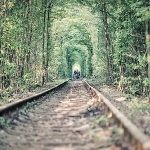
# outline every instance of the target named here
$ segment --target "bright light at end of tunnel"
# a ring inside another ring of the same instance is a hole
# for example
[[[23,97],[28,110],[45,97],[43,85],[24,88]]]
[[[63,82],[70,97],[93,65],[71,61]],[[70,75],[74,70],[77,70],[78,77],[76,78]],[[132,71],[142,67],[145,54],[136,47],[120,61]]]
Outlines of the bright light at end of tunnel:
[[[80,71],[81,74],[81,66],[77,63],[75,63],[72,67],[72,75],[76,69],[77,70]]]

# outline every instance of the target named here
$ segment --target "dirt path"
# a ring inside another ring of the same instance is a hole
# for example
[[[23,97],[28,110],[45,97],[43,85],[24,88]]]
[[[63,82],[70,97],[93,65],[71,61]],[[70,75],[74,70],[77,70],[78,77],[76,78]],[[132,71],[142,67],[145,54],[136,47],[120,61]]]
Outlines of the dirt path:
[[[91,96],[87,92],[81,81],[72,81],[65,86],[62,90],[56,92],[52,95],[47,97],[39,106],[35,106],[34,109],[29,109],[27,114],[21,113],[14,119],[12,125],[4,130],[0,130],[0,150],[98,150],[96,149],[103,150],[109,150],[111,149],[108,143],[110,136],[111,138],[112,130],[110,129],[104,129],[107,123],[100,126],[96,123],[102,115],[100,111],[93,105],[93,100]]]

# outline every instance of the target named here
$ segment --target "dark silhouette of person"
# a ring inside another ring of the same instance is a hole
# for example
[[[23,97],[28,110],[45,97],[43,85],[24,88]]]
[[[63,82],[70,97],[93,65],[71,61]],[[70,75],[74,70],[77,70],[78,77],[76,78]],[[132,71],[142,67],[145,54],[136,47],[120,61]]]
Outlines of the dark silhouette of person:
[[[80,75],[80,71],[76,70],[74,72],[73,78],[75,79],[79,79]]]

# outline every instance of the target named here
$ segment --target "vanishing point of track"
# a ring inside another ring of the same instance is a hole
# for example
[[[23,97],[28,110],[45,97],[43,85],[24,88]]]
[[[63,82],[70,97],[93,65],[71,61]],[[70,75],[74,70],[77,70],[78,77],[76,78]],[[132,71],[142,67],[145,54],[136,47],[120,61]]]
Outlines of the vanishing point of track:
[[[75,81],[64,82],[66,84],[61,85],[59,90],[50,90],[43,93],[34,97],[22,100],[13,104],[8,105],[6,108],[0,109],[0,114],[6,118],[11,116],[13,120],[10,126],[0,129],[0,150],[133,150],[150,150],[149,139],[144,135],[141,132],[135,133],[139,130],[103,96],[88,84],[79,80]],[[39,97],[39,99],[31,103],[27,103],[27,101],[31,101],[37,97]],[[22,101],[28,105],[23,106]],[[117,123],[117,127],[113,125]],[[122,136],[123,132],[124,130],[124,136]],[[17,111],[12,111],[15,109]]]

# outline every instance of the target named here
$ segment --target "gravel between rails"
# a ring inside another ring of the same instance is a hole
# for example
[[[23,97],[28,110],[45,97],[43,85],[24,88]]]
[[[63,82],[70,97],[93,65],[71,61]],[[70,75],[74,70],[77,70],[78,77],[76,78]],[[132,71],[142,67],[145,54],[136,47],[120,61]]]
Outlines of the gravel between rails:
[[[118,138],[122,137],[121,136],[121,131],[114,125],[109,121],[108,117],[104,115],[103,110],[99,111],[99,110],[94,103],[94,100],[84,87],[82,81],[71,81],[60,90],[52,94],[45,96],[42,100],[43,102],[38,105],[36,105],[31,108],[26,111],[28,112],[20,111],[18,114],[13,120],[10,126],[0,130],[0,150],[63,150],[117,150],[130,150],[129,146]]]

